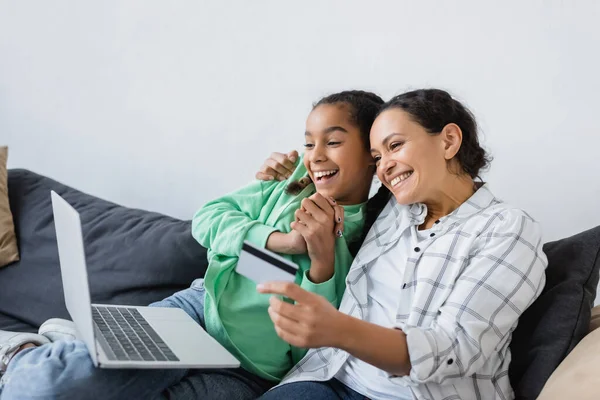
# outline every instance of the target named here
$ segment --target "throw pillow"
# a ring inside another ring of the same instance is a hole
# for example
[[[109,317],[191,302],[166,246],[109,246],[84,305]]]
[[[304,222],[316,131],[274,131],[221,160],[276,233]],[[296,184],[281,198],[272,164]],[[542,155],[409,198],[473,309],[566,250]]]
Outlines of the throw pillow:
[[[546,285],[541,295],[522,316],[514,333],[511,344],[512,360],[509,372],[516,399],[536,399],[549,377],[570,352],[589,331],[590,316],[594,301],[599,278],[600,258],[600,226],[571,237],[545,244],[544,249],[549,262],[546,272]]]
[[[19,256],[16,237],[14,228],[13,219],[9,204],[7,178],[7,163],[8,147],[0,147],[0,267],[2,267],[19,260]]]

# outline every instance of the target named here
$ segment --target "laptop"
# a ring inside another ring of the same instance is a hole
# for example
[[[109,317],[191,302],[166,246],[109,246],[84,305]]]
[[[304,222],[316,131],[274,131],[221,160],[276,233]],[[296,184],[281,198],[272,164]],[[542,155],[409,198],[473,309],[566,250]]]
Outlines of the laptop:
[[[239,368],[240,362],[188,315],[182,309],[170,308],[107,305],[91,303],[82,231],[79,213],[60,196],[52,190],[51,194],[65,302],[68,311],[77,328],[78,336],[86,345],[95,366],[101,368],[190,368]]]

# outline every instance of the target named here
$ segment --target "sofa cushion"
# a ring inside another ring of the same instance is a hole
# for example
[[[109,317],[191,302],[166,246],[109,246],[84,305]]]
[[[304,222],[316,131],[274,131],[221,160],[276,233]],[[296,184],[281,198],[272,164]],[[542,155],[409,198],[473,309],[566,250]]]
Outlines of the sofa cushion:
[[[584,338],[557,368],[548,380],[541,393],[538,400],[562,400],[566,399],[581,400],[597,400],[600,396],[600,390],[598,387],[597,380],[600,373],[600,330],[596,330]]]
[[[545,244],[544,249],[549,262],[546,272],[546,285],[541,295],[522,316],[511,343],[512,359],[509,371],[512,385],[517,399],[536,399],[547,380],[560,363],[588,332],[589,328],[591,308],[593,307],[599,277],[600,259],[600,226],[571,237]]]
[[[7,161],[8,151],[7,147],[0,146],[0,268],[18,260],[19,256],[12,215],[9,205],[7,181]]]
[[[156,213],[123,207],[81,192],[43,176],[24,170],[9,170],[9,196],[21,253],[21,261],[0,270],[0,329],[32,331],[48,318],[55,317],[69,318],[64,302],[51,204],[50,189],[55,191],[80,212],[84,239],[90,287],[92,301],[97,303],[143,305],[160,300],[179,290],[187,288],[194,279],[203,276],[207,265],[205,249],[191,237],[190,221],[183,221]]]

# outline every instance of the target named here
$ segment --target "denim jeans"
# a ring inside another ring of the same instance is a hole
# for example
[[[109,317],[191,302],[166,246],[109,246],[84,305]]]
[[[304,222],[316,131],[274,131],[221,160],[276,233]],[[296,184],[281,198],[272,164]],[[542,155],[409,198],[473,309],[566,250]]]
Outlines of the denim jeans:
[[[324,400],[368,400],[368,398],[346,386],[334,378],[330,380],[322,382],[312,381],[295,382],[276,387],[260,397],[260,400],[274,400],[278,399],[293,400],[311,400],[315,399]]]
[[[25,349],[14,356],[0,382],[0,400],[51,399],[213,399],[233,400],[255,399],[272,386],[270,382],[262,379],[242,369],[208,369],[196,370],[174,369],[101,369],[94,367],[86,346],[81,340],[73,341],[58,341],[38,347]],[[202,278],[192,282],[191,288],[179,292],[164,300],[150,306],[181,308],[204,328],[204,287]]]

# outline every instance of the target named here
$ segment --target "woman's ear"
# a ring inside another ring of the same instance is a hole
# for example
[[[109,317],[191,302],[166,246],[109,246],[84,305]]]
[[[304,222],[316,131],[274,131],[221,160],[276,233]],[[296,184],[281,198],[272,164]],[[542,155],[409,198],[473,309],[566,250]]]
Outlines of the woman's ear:
[[[461,146],[462,142],[462,131],[459,126],[453,123],[445,125],[440,135],[442,136],[442,142],[444,146],[444,151],[445,159],[449,160],[456,156]]]

